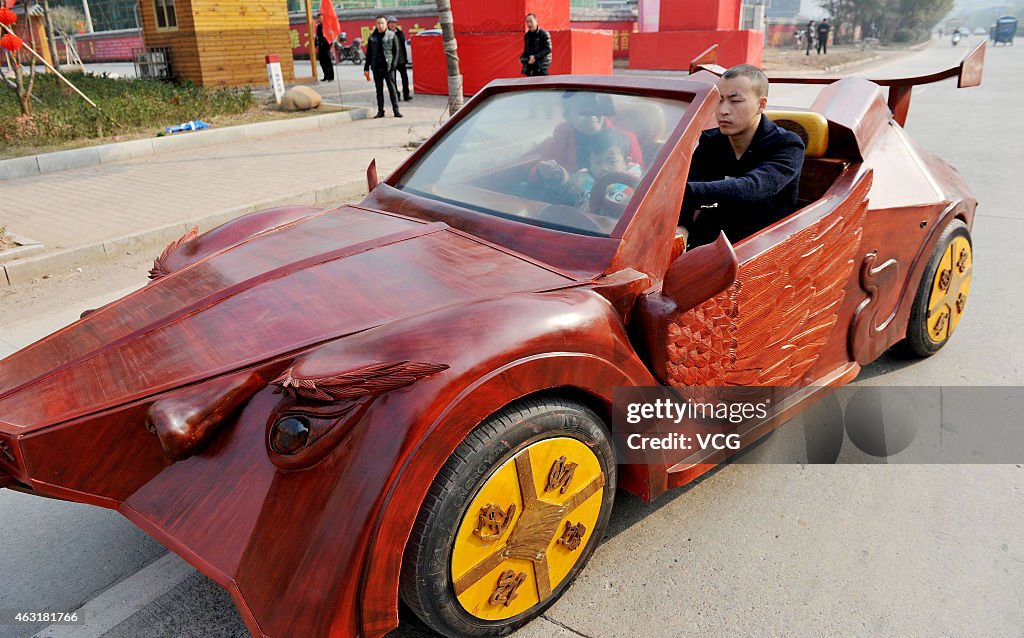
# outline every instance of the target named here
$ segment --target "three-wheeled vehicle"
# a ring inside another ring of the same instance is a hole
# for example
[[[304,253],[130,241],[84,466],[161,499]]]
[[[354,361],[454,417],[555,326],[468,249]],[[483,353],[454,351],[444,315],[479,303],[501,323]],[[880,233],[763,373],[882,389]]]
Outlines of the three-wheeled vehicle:
[[[992,39],[995,46],[1001,43],[1008,44],[1012,47],[1017,27],[1017,18],[1013,16],[1003,16],[998,19],[995,26]]]

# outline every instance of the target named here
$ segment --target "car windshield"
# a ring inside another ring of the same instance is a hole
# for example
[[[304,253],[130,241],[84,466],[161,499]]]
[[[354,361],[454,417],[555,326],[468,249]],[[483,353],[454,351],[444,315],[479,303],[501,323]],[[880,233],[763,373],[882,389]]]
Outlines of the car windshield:
[[[585,235],[608,236],[622,216],[634,191],[687,109],[688,102],[604,92],[545,89],[498,94],[479,106],[428,151],[398,182],[397,187],[410,193],[524,223]]]

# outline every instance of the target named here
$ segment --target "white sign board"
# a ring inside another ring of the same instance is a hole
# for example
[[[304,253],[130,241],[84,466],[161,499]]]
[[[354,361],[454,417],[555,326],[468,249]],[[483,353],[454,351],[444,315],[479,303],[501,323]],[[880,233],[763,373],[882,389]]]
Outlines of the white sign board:
[[[285,92],[285,88],[279,58],[277,55],[266,55],[268,77],[273,90],[276,101],[279,105]]]

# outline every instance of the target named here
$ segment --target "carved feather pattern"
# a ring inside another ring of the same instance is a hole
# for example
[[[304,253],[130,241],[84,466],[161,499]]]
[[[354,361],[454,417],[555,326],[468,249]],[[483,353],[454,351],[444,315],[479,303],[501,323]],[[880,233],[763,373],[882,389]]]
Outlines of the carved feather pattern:
[[[154,281],[171,273],[166,264],[167,260],[172,253],[184,244],[190,241],[198,236],[198,227],[193,227],[184,235],[167,246],[158,258],[155,259],[153,267],[149,272],[149,278]]]
[[[290,396],[322,401],[333,401],[353,399],[381,394],[410,385],[421,379],[447,369],[449,365],[406,361],[370,365],[345,373],[324,377],[301,377],[294,374],[293,366],[272,382]]]
[[[835,326],[849,280],[857,263],[871,179],[869,174],[853,190],[849,198],[828,215],[761,254],[741,264],[736,283],[728,290],[689,311],[669,316],[667,377],[671,385],[751,385],[772,386],[797,385],[818,358]]]

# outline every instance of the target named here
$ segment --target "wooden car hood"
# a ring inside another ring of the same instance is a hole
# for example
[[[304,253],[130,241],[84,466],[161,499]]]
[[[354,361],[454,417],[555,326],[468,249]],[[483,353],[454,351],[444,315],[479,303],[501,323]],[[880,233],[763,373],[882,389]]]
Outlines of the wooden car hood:
[[[345,207],[314,213],[288,224],[255,234],[175,272],[0,361],[0,428],[15,435],[123,404],[206,379],[432,309],[515,292],[555,289],[576,283],[569,278],[435,222],[431,223],[364,209]]]

